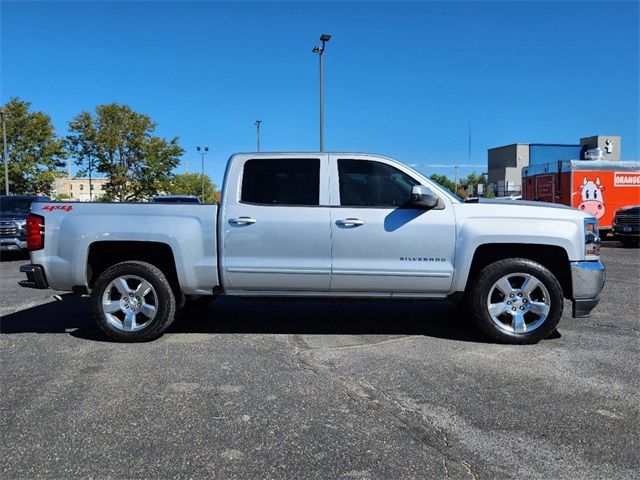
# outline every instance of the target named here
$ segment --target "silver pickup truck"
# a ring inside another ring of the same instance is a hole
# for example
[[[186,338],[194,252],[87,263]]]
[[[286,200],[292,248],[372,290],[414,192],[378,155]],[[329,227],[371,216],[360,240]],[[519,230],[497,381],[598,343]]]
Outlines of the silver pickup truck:
[[[450,299],[466,303],[471,320],[492,340],[513,343],[533,343],[548,336],[560,321],[565,297],[573,302],[573,317],[586,317],[597,304],[604,282],[604,267],[599,259],[600,242],[596,218],[580,211],[556,205],[508,200],[467,203],[402,163],[383,156],[352,153],[253,153],[233,155],[228,162],[219,206],[199,204],[35,203],[26,225],[31,264],[20,267],[27,277],[22,286],[90,293],[93,316],[107,336],[120,341],[144,341],[158,338],[174,320],[176,308],[192,297],[226,295],[258,297],[338,297],[428,299]]]

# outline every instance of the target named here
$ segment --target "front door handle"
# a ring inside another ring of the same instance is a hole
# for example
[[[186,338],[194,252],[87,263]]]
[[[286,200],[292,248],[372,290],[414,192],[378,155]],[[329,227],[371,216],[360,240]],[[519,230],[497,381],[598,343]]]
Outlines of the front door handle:
[[[336,220],[336,224],[340,226],[351,227],[360,226],[365,224],[365,222],[366,221],[355,218],[348,218],[346,219]]]
[[[256,223],[256,219],[249,217],[243,216],[241,217],[229,219],[229,223],[234,224],[241,225],[245,225],[252,224]]]

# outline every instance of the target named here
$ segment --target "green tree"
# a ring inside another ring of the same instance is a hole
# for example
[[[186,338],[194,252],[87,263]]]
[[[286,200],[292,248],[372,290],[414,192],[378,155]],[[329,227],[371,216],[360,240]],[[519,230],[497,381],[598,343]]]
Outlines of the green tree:
[[[204,198],[202,198],[202,175],[195,173],[182,173],[174,176],[169,185],[168,188],[169,193],[178,195],[194,195],[200,197],[203,202],[210,203],[216,203],[218,198],[219,198],[216,186],[208,175],[204,175],[204,182],[205,186],[204,191]]]
[[[66,147],[76,166],[82,167],[78,172],[78,176],[92,176],[96,167],[97,130],[92,117],[88,112],[80,112],[69,124],[69,131],[71,132],[66,138]]]
[[[458,197],[459,197],[464,200],[468,198],[468,196],[467,192],[464,188],[460,187],[459,187],[456,193]]]
[[[46,113],[31,111],[29,102],[16,98],[12,98],[1,107],[6,116],[7,136],[7,146],[9,161],[9,174],[10,192],[16,194],[50,194],[55,178],[63,175],[59,168],[64,167],[65,152],[63,140],[57,136],[50,117]]]
[[[452,192],[454,192],[455,188],[455,184],[445,175],[442,175],[434,174],[430,176],[430,179],[434,181]]]
[[[156,124],[146,115],[135,112],[128,105],[112,104],[97,106],[94,115],[83,111],[69,123],[69,133],[67,140],[71,154],[75,157],[75,161],[82,165],[88,162],[89,154],[95,158],[97,171],[107,176],[108,180],[105,186],[105,197],[112,200],[125,201],[134,201],[153,196],[164,189],[173,176],[171,172],[178,164],[184,150],[179,146],[177,136],[169,141],[154,135]]]
[[[486,184],[484,195],[485,198],[494,198],[496,197],[494,189],[490,186],[491,185]]]
[[[475,172],[471,172],[466,178],[462,179],[461,178],[461,183],[465,188],[469,186],[469,185],[473,186],[475,191],[475,188],[479,182],[479,178]]]

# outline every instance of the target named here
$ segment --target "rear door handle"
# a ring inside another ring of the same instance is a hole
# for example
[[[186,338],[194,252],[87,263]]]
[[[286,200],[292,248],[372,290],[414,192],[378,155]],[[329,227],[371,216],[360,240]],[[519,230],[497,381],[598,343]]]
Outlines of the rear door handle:
[[[351,227],[360,226],[365,224],[365,222],[366,221],[355,218],[348,218],[346,219],[336,220],[336,224],[340,226]]]
[[[229,219],[229,223],[234,224],[241,225],[245,225],[252,224],[256,223],[256,219],[249,217],[244,216],[242,217],[241,217]]]

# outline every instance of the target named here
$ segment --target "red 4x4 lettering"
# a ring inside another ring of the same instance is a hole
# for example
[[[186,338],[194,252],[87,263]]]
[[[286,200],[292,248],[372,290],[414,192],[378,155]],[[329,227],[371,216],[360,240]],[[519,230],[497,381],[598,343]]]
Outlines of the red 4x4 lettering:
[[[73,207],[72,205],[47,205],[43,207],[43,210],[46,211],[51,212],[55,210],[61,210],[67,212],[68,212],[72,211]]]

